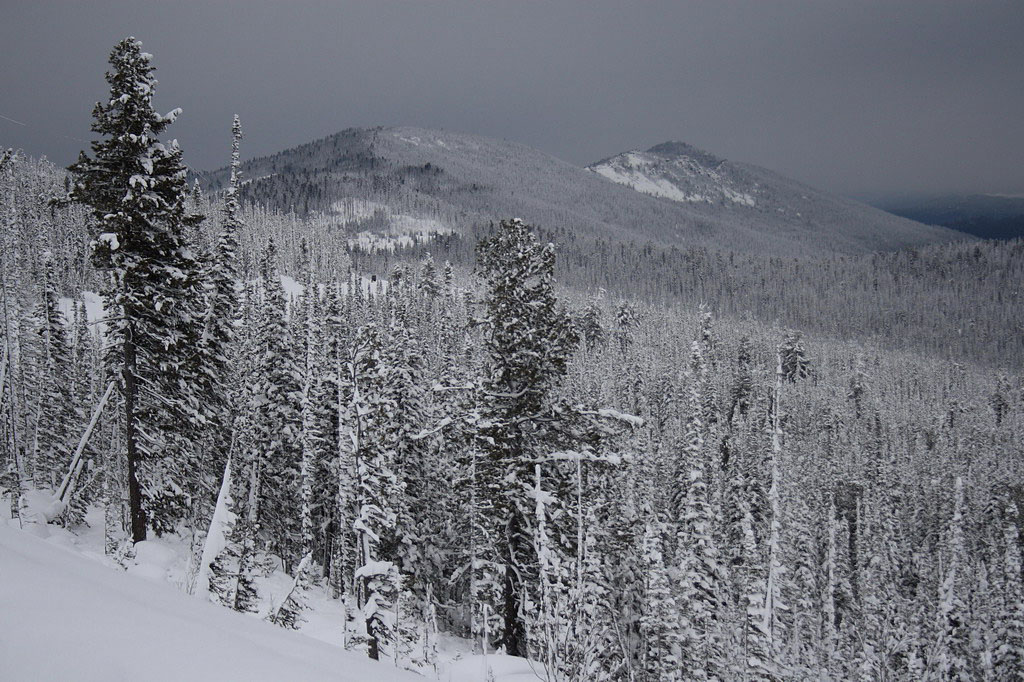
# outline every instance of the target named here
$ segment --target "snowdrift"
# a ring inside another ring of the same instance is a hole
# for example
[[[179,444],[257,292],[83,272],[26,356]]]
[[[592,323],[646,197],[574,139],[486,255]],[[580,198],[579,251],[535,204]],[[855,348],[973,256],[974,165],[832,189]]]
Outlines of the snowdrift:
[[[117,571],[73,551],[0,523],[0,680],[93,680],[111,682],[122,680],[222,680],[273,681],[288,680],[348,682],[422,682],[426,678],[369,660],[364,656],[189,597],[168,584]]]

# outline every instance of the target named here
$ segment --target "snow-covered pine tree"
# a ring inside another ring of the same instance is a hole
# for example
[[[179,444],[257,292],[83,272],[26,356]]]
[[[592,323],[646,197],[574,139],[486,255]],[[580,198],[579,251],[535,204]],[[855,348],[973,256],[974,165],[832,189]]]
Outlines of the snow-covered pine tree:
[[[681,630],[681,666],[685,678],[691,680],[718,679],[723,673],[724,653],[719,636],[718,616],[722,612],[721,599],[724,594],[724,572],[715,540],[716,522],[709,501],[709,491],[705,476],[708,454],[706,450],[707,439],[706,414],[702,399],[705,370],[703,352],[705,345],[696,340],[691,344],[690,375],[686,423],[686,432],[680,471],[677,475],[678,514],[676,527],[678,539],[677,549]]]
[[[39,396],[35,450],[36,455],[32,468],[36,485],[53,491],[66,472],[73,446],[74,428],[79,423],[74,397],[71,393],[72,350],[69,341],[65,317],[58,305],[58,294],[55,287],[52,258],[48,252],[43,255],[43,281],[40,301],[35,310],[36,330],[38,335],[40,362],[36,384]]]
[[[684,679],[680,659],[681,636],[679,620],[679,607],[673,595],[663,554],[662,523],[648,522],[643,540],[643,556],[646,582],[643,614],[640,620],[640,632],[644,646],[643,666],[644,680],[664,682]]]
[[[187,183],[180,150],[175,143],[161,143],[159,137],[180,113],[180,109],[161,116],[151,106],[156,83],[150,55],[141,51],[141,42],[129,37],[116,45],[110,55],[110,99],[95,106],[92,130],[104,137],[92,143],[92,158],[83,153],[70,169],[76,178],[71,197],[90,206],[98,229],[93,251],[94,266],[108,273],[106,296],[106,367],[117,378],[121,397],[132,537],[136,542],[146,539],[148,524],[160,531],[170,530],[185,513],[190,486],[185,482],[186,438],[198,419],[189,381],[196,375],[191,363],[197,332],[203,327],[198,319],[201,294],[197,263],[185,240],[185,230],[196,219],[186,212]]]
[[[212,581],[214,593],[222,604],[239,612],[256,612],[259,606],[255,580],[260,486],[262,459],[255,442],[256,426],[252,409],[255,404],[254,392],[260,388],[252,381],[259,358],[255,357],[257,345],[256,325],[258,304],[255,284],[246,284],[241,305],[241,323],[234,356],[237,366],[234,373],[235,385],[229,394],[233,419],[231,424],[232,438],[229,454],[234,468],[230,498],[234,520],[224,552],[214,561]]]
[[[615,335],[619,343],[620,350],[624,353],[633,344],[633,335],[636,329],[639,325],[639,314],[637,308],[633,303],[623,302],[617,306],[615,313]]]
[[[1004,522],[1004,555],[1002,565],[1002,603],[998,605],[996,633],[996,646],[993,658],[994,669],[998,680],[1024,680],[1024,587],[1021,569],[1021,557],[1018,528],[1018,508],[1011,500],[1007,505]]]
[[[303,621],[302,614],[308,607],[306,592],[309,587],[309,573],[312,554],[307,554],[299,562],[296,568],[292,583],[288,592],[277,607],[270,612],[267,617],[268,621],[287,629],[297,629]]]
[[[569,355],[577,342],[567,313],[559,307],[554,291],[554,245],[541,246],[531,228],[520,220],[502,221],[496,234],[478,245],[478,267],[487,284],[481,324],[490,361],[483,385],[480,434],[484,468],[478,480],[482,485],[481,495],[491,498],[495,517],[490,520],[499,551],[499,561],[505,566],[502,612],[505,624],[500,643],[511,656],[525,656],[528,652],[522,610],[526,600],[525,585],[536,577],[537,563],[530,532],[532,508],[524,493],[532,486],[534,460],[566,444],[555,437],[560,415],[551,409],[550,392],[565,375]]]
[[[763,565],[754,533],[754,518],[745,504],[740,521],[740,532],[742,564],[738,567],[744,575],[738,580],[743,587],[742,600],[742,628],[738,638],[738,648],[742,659],[736,672],[742,679],[759,680],[775,680],[775,669],[771,633],[765,626],[765,610],[766,594]]]
[[[316,477],[317,465],[321,458],[324,444],[318,407],[322,401],[321,376],[323,369],[323,360],[321,356],[321,338],[318,283],[314,280],[312,264],[306,263],[304,290],[301,304],[303,309],[302,324],[302,361],[301,428],[300,439],[301,457],[299,473],[300,497],[300,527],[302,551],[305,555],[314,553],[315,532],[314,525]]]
[[[786,332],[783,340],[779,347],[783,375],[786,381],[793,382],[808,377],[810,373],[810,363],[807,357],[803,342],[803,332],[790,330]]]
[[[230,458],[226,463],[219,492],[200,556],[198,569],[193,593],[208,599],[212,591],[221,602],[227,604],[229,599],[230,581],[227,576],[228,570],[225,565],[228,558],[228,542],[234,523],[233,505],[231,500],[232,476]]]
[[[825,520],[826,526],[825,550],[820,573],[821,594],[820,599],[820,632],[822,664],[828,670],[837,652],[838,643],[837,612],[836,602],[838,595],[839,568],[837,555],[840,549],[838,545],[836,511],[834,495],[830,494]]]
[[[583,554],[578,584],[574,587],[571,631],[566,645],[571,655],[566,657],[565,664],[575,673],[571,679],[599,682],[609,682],[615,678],[605,665],[605,658],[617,650],[619,660],[624,662],[623,652],[615,634],[610,599],[613,587],[606,578],[599,534],[603,532],[594,513],[594,503],[589,503],[587,512],[585,536],[582,550]]]
[[[963,526],[964,498],[962,477],[956,477],[954,489],[954,506],[947,532],[948,559],[940,588],[936,629],[938,637],[934,647],[930,668],[936,679],[964,682],[973,679],[969,646],[968,614],[965,602],[964,586],[968,566]]]
[[[437,269],[432,256],[428,251],[423,260],[420,268],[419,287],[425,296],[432,300],[440,294],[441,290],[441,285],[438,279]]]
[[[353,526],[355,518],[355,450],[346,421],[349,416],[351,380],[350,351],[353,347],[352,326],[341,283],[336,280],[327,288],[324,306],[323,335],[323,353],[324,367],[321,385],[322,395],[319,418],[321,431],[325,441],[325,456],[332,478],[328,483],[329,493],[325,492],[325,512],[331,515],[331,537],[330,580],[334,598],[352,596],[353,575],[356,567],[356,545]],[[334,500],[329,506],[326,499]]]
[[[206,275],[207,305],[200,349],[205,357],[203,362],[205,394],[203,404],[208,424],[206,432],[209,436],[205,443],[213,450],[206,454],[208,466],[214,469],[221,466],[227,458],[234,428],[232,402],[237,400],[239,377],[235,375],[236,341],[239,310],[240,285],[237,265],[238,233],[244,226],[238,199],[239,184],[241,180],[239,148],[242,132],[239,118],[236,114],[233,118],[229,184],[225,194],[224,212],[215,249],[210,261]]]
[[[785,570],[782,560],[782,521],[780,468],[782,455],[781,440],[783,436],[781,425],[780,402],[784,374],[783,357],[781,350],[777,356],[776,377],[769,428],[771,436],[770,485],[767,496],[770,513],[766,543],[766,579],[763,592],[764,600],[759,613],[761,620],[760,629],[764,636],[770,670],[773,675],[780,675],[785,666],[781,656],[784,639],[782,612],[787,608],[782,599],[782,583]]]
[[[363,612],[369,656],[375,659],[392,644],[394,617],[393,609],[399,588],[397,568],[392,560],[382,552],[381,545],[394,543],[397,515],[393,506],[402,496],[402,484],[394,470],[395,449],[388,439],[387,423],[396,406],[387,392],[385,384],[389,377],[387,363],[383,356],[381,335],[374,323],[358,329],[346,370],[348,401],[344,421],[350,448],[347,459],[351,458],[353,465],[355,518],[353,524],[357,539],[355,570],[357,604]]]
[[[445,261],[443,272],[443,280],[444,292],[450,296],[453,293],[454,269],[450,261]]]
[[[300,495],[302,375],[296,361],[292,334],[288,326],[285,296],[277,268],[275,243],[270,241],[261,262],[263,298],[260,304],[254,350],[255,359],[250,380],[250,414],[253,432],[251,442],[255,450],[255,467],[259,477],[258,516],[260,530],[272,551],[284,561],[286,566],[294,566],[301,558]]]

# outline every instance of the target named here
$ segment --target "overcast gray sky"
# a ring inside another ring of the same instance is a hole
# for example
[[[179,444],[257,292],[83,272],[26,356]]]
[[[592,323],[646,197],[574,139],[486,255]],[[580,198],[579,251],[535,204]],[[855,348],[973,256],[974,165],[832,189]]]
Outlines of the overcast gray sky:
[[[240,113],[245,131],[244,158],[269,153],[355,126],[402,124],[469,132],[519,141],[579,164],[675,138],[728,158],[760,164],[826,189],[851,194],[893,191],[1024,191],[1024,1],[870,0],[649,2],[589,0],[570,2],[407,1],[195,1],[191,2],[0,0],[0,117],[0,143],[67,164],[88,139],[91,105],[106,94],[103,76],[110,47],[128,34],[141,39],[157,65],[159,109],[182,107],[185,113],[170,130],[183,146],[188,164],[205,170],[227,163],[231,114]]]

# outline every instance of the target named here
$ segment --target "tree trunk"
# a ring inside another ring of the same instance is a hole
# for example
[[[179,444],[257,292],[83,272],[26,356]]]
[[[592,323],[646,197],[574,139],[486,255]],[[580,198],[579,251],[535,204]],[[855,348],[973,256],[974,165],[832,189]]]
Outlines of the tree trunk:
[[[507,550],[504,585],[504,633],[499,645],[503,645],[509,656],[526,657],[525,628],[521,618],[521,578],[517,558],[520,554],[519,547],[522,537],[521,522],[518,509],[513,505],[507,528]]]
[[[367,649],[368,657],[373,660],[379,660],[379,641],[375,631],[373,620],[372,618],[366,620],[366,630],[368,637],[368,644]]]
[[[122,372],[124,391],[125,417],[125,432],[127,452],[127,471],[131,528],[133,544],[147,539],[146,515],[142,507],[142,493],[138,478],[139,455],[136,438],[136,423],[135,402],[137,393],[136,376],[136,356],[134,342],[132,338],[132,326],[127,326],[124,343],[124,364]]]

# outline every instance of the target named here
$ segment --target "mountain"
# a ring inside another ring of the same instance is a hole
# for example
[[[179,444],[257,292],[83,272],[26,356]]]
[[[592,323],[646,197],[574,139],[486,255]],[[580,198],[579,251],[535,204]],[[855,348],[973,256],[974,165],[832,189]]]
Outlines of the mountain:
[[[990,194],[949,194],[945,195],[881,197],[870,202],[877,207],[902,217],[928,224],[944,226],[986,239],[1010,239],[1024,236],[1024,195]]]
[[[893,219],[883,211],[854,200],[824,192],[761,167],[726,160],[682,142],[665,142],[644,151],[630,151],[593,164],[587,169],[614,182],[628,186],[639,192],[683,205],[690,211],[710,221],[716,220],[755,226],[758,231],[789,241],[808,241],[820,250],[851,253],[879,250],[893,250],[933,242],[964,238],[962,234],[927,229],[919,223]]]
[[[666,246],[695,246],[778,255],[854,254],[903,248],[964,238],[959,233],[906,220],[857,202],[824,193],[760,168],[725,161],[681,143],[665,143],[645,152],[628,152],[584,169],[522,144],[472,135],[414,128],[353,128],[323,139],[243,164],[243,171],[249,179],[242,198],[307,215],[315,214],[347,224],[376,215],[399,216],[407,223],[461,232],[497,219],[515,216],[549,229],[559,229],[578,238],[649,242]],[[201,184],[211,192],[225,187],[227,173],[225,169],[200,175]]]

